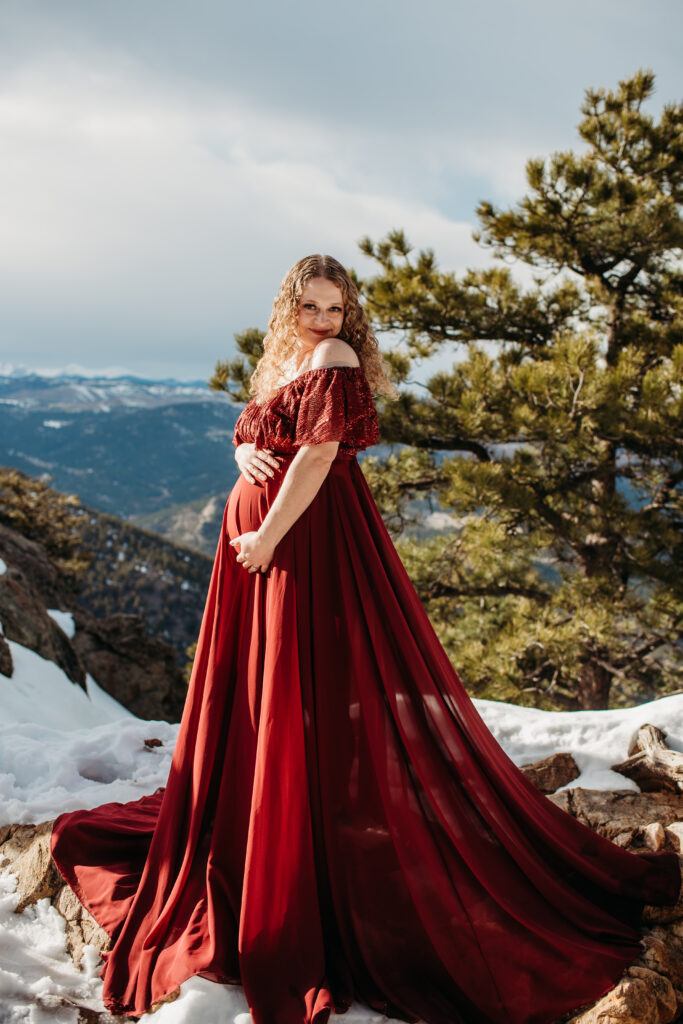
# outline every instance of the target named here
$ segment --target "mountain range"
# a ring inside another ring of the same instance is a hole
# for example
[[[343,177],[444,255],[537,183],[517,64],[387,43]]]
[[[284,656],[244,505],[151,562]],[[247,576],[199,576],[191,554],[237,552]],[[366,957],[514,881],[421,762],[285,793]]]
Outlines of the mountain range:
[[[227,492],[238,477],[232,443],[234,425],[242,406],[199,382],[155,381],[131,377],[93,378],[65,374],[48,377],[30,373],[0,376],[0,462],[47,480],[58,490],[76,493],[87,506],[130,520],[182,503]]]

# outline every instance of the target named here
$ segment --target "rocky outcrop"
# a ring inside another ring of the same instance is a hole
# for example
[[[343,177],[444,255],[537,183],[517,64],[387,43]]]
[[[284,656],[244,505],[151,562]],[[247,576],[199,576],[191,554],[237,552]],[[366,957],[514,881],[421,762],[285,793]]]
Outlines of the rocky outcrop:
[[[18,531],[0,523],[0,555],[9,567],[13,569],[23,578],[30,581],[30,590],[44,607],[55,608],[61,607],[61,602],[68,597],[61,575],[49,558],[42,545],[26,537]]]
[[[559,752],[536,762],[520,766],[520,771],[539,789],[546,794],[554,793],[559,788],[579,777],[580,771],[572,755],[566,752]]]
[[[618,790],[614,791],[590,790],[578,787],[566,789],[549,797],[555,803],[593,829],[621,846],[653,846],[643,838],[650,824],[659,824],[662,830],[683,819],[683,794],[675,794],[670,792],[644,793],[632,790]]]
[[[177,660],[175,648],[159,639],[148,635],[144,620],[136,615],[114,615],[103,619],[95,617],[79,605],[76,596],[64,584],[42,545],[0,523],[0,554],[8,568],[0,577],[0,619],[6,639],[19,643],[59,666],[71,681],[85,689],[86,672],[103,689],[138,717],[173,722],[180,720],[187,692],[186,682]],[[75,626],[74,637],[69,637],[47,612],[48,608],[71,612]],[[11,677],[13,669],[10,649],[5,640],[0,639],[0,674]]]
[[[85,689],[85,669],[70,640],[59,626],[47,613],[45,606],[32,590],[32,582],[19,568],[9,565],[7,571],[0,578],[0,615],[5,637],[30,649],[46,660],[54,662],[67,676],[70,680]]]
[[[176,661],[175,649],[161,640],[148,635],[143,621],[139,616],[121,614],[98,620],[80,608],[73,612],[76,630],[72,643],[76,652],[90,674],[103,689],[139,717],[174,722],[180,721],[188,686]]]
[[[12,825],[0,827],[0,869],[9,871],[17,876],[16,894],[20,896],[14,912],[19,913],[42,898],[48,898],[57,911],[64,917],[67,952],[79,968],[84,945],[90,944],[99,952],[109,948],[112,941],[94,920],[59,874],[50,855],[50,839],[53,822],[49,821],[36,825]],[[111,1024],[137,1018],[113,1016],[105,1010],[79,1003],[77,999],[50,994],[36,996],[36,1006],[46,1014],[53,1013],[55,1020],[61,1019],[58,1015],[62,1007],[78,1010],[78,1024]]]

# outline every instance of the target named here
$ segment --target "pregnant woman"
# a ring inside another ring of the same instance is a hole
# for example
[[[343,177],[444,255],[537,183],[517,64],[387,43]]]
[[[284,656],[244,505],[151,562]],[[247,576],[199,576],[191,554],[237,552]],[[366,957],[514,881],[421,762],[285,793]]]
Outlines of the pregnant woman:
[[[114,1012],[137,1016],[176,994],[179,985],[193,975],[243,986],[255,1024],[324,1024],[332,1011],[343,1013],[355,1000],[391,1017],[430,1024],[546,1024],[609,990],[640,952],[642,905],[675,903],[682,881],[674,852],[628,853],[580,823],[538,792],[504,752],[482,721],[442,648],[394,547],[355,455],[379,440],[373,393],[395,394],[350,276],[332,257],[309,256],[288,271],[275,302],[261,359],[251,378],[253,396],[238,418],[234,440],[240,473],[226,506],[191,678],[167,784],[137,801],[62,814],[55,820],[50,847],[60,872],[113,941],[102,966],[105,1005]]]

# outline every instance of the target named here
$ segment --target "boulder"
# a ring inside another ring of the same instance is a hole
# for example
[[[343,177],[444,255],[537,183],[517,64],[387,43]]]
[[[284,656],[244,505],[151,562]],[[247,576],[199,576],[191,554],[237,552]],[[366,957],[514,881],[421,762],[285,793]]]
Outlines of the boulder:
[[[52,661],[61,668],[70,680],[85,689],[85,670],[69,638],[60,627],[48,614],[45,606],[32,590],[32,583],[22,571],[10,565],[5,573],[0,576],[0,619],[5,637],[30,649],[46,660]]]
[[[575,787],[547,796],[553,802],[596,831],[622,846],[647,846],[644,837],[646,827],[656,822],[666,831],[667,827],[683,820],[683,794],[667,791],[642,793],[632,790],[618,790],[614,791],[592,790]],[[668,833],[665,844],[669,845]]]
[[[49,821],[38,825],[28,824],[17,824],[0,827],[0,869],[9,870],[18,876],[17,892],[19,897],[16,913],[22,912],[28,905],[48,896],[52,901],[57,891],[64,883],[51,857],[49,843],[53,823]]]
[[[82,663],[100,687],[140,718],[180,722],[188,686],[177,662],[175,649],[162,640],[148,635],[144,621],[137,615],[118,614],[99,620],[81,608],[75,608],[73,613],[76,630],[72,643]]]
[[[520,766],[520,771],[542,792],[546,794],[554,793],[558,789],[572,781],[580,775],[580,771],[572,755],[566,752],[558,752],[536,762]]]
[[[623,977],[614,988],[591,1008],[577,1016],[569,1018],[567,1024],[671,1024],[678,1015],[676,995],[670,982],[664,977],[643,967],[631,966],[624,973]]]
[[[17,886],[15,892],[19,897],[14,913],[20,913],[28,906],[47,897],[66,920],[66,939],[68,952],[78,966],[85,944],[94,945],[99,952],[110,947],[110,939],[80,902],[75,894],[64,881],[51,856],[50,843],[53,820],[36,824],[15,824],[0,827],[0,870],[8,871],[17,876]]]
[[[144,620],[138,615],[119,614],[99,619],[79,605],[75,594],[66,586],[42,545],[0,523],[0,555],[7,564],[7,571],[0,576],[0,618],[6,638],[34,651],[41,657],[57,664],[74,683],[86,689],[86,672],[104,690],[140,718],[179,722],[187,693],[187,684],[174,647],[160,639],[149,635]],[[69,638],[47,612],[47,608],[71,612],[76,634]],[[4,639],[0,639],[0,673],[11,678],[13,669],[10,649]]]
[[[43,545],[26,537],[18,531],[0,522],[0,557],[25,580],[30,580],[30,588],[32,592],[45,608],[58,608],[65,607],[63,602],[69,599],[68,591],[58,570],[51,561]]]

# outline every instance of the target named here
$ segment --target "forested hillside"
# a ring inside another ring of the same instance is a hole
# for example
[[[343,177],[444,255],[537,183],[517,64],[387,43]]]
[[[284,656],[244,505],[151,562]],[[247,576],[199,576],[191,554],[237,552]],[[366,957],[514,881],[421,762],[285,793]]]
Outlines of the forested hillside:
[[[66,495],[12,468],[0,467],[0,521],[45,545],[49,555],[69,582],[79,603],[98,617],[119,613],[138,614],[146,621],[149,632],[175,646],[180,666],[185,667],[187,648],[197,639],[212,567],[212,558],[174,543],[115,517],[89,509],[76,495]]]

